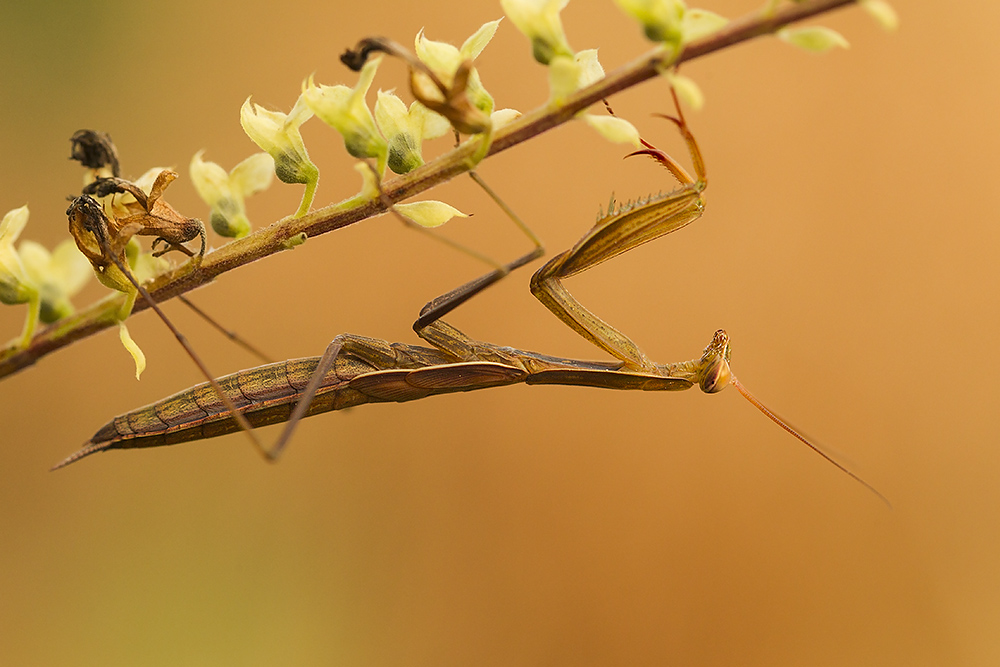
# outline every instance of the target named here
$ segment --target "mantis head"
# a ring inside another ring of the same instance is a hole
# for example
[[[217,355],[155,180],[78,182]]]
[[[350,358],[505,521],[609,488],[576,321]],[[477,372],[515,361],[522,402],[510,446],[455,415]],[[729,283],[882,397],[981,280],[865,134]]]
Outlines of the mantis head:
[[[706,393],[715,393],[720,391],[735,380],[730,369],[729,362],[731,352],[729,338],[726,332],[720,329],[716,331],[712,341],[705,350],[699,364],[698,378],[701,389]]]

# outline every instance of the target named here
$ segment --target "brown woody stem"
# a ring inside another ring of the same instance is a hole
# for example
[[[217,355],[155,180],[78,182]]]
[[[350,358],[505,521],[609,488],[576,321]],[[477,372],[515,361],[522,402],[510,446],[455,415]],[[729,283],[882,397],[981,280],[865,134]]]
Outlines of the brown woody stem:
[[[162,302],[204,285],[223,273],[287,249],[289,239],[303,233],[312,237],[342,228],[387,211],[384,201],[377,199],[360,201],[350,200],[321,208],[299,218],[288,217],[207,254],[198,268],[192,271],[186,264],[156,279],[146,287],[157,302]],[[503,151],[572,119],[578,112],[603,99],[659,75],[670,63],[667,51],[657,48],[638,59],[608,74],[605,78],[567,98],[559,108],[542,107],[526,114],[496,132],[488,156]],[[25,349],[0,351],[0,379],[28,366],[48,353],[116,324],[115,315],[124,299],[124,295],[112,295],[38,333]],[[807,0],[766,15],[759,12],[731,22],[720,31],[687,45],[677,60],[678,64],[778,30],[783,26],[851,4],[855,0]],[[409,173],[383,183],[383,190],[389,202],[400,202],[468,171],[474,164],[470,158],[479,144],[476,138]],[[140,300],[133,309],[137,312],[149,306]]]

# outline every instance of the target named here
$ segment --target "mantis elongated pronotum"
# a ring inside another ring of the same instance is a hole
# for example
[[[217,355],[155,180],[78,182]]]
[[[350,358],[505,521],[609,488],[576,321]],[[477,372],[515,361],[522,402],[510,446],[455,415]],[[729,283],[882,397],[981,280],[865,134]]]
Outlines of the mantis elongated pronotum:
[[[731,372],[729,336],[720,329],[698,359],[661,365],[649,359],[632,340],[584,307],[563,285],[561,280],[687,225],[702,215],[707,175],[698,145],[688,128],[675,95],[676,117],[662,116],[676,125],[688,148],[696,175],[692,177],[671,157],[647,143],[637,154],[647,155],[666,167],[681,184],[675,191],[608,211],[574,246],[546,263],[531,279],[531,292],[563,322],[618,360],[612,363],[565,359],[473,340],[440,319],[441,315],[493,282],[488,274],[426,304],[414,326],[416,333],[434,347],[415,346],[344,334],[336,337],[322,356],[290,360],[249,369],[218,379],[218,384],[244,419],[254,426],[288,422],[268,456],[278,458],[300,418],[371,402],[404,402],[439,394],[516,384],[560,384],[624,390],[673,391],[699,386],[705,393],[716,393],[730,384],[774,422],[889,504],[880,492],[818,448],[752,396]],[[158,402],[120,416],[105,425],[77,452],[54,467],[58,469],[95,452],[176,444],[231,433],[241,428],[210,386],[202,384]]]

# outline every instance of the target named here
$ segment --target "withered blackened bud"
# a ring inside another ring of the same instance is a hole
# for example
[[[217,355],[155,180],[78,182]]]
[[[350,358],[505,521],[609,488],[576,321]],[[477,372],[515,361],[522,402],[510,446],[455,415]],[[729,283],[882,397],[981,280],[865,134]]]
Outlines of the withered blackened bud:
[[[120,175],[119,159],[116,148],[109,134],[90,130],[78,130],[71,138],[71,159],[79,161],[83,166],[92,169],[101,169],[107,167],[111,168],[112,174],[116,177]]]
[[[346,49],[340,57],[341,62],[346,66],[353,71],[359,71],[366,62],[369,56],[373,52],[383,52],[395,55],[399,55],[399,49],[389,39],[382,37],[372,37],[360,40],[354,49]]]
[[[107,219],[101,206],[91,196],[85,195],[73,199],[65,214],[70,218],[71,227],[77,223],[81,228],[94,234],[100,239],[106,239]]]
[[[123,192],[114,179],[106,178],[100,178],[85,186],[81,192],[85,195],[92,195],[101,198],[113,193],[118,193]]]

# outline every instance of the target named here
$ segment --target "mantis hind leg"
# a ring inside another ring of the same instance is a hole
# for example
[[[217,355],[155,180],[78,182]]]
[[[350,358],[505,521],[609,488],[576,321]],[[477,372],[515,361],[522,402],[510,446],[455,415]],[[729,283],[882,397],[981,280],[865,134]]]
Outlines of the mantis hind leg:
[[[331,371],[335,371],[338,377],[350,378],[381,370],[418,368],[430,365],[449,363],[456,360],[443,353],[417,350],[380,340],[352,334],[339,334],[326,348],[294,408],[279,438],[265,456],[272,461],[278,458],[290,439],[299,421],[306,415],[317,393]]]

